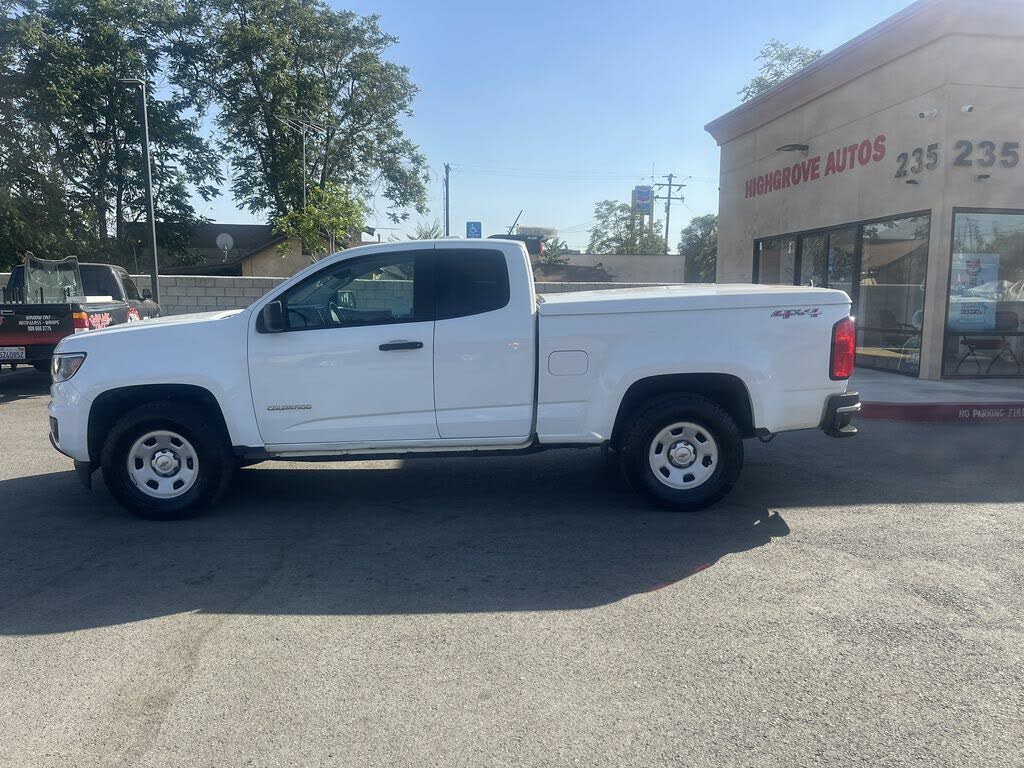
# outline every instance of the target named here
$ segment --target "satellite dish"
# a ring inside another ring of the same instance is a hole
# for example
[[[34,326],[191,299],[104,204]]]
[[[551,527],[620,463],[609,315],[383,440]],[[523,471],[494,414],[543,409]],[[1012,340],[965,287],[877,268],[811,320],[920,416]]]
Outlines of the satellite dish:
[[[216,236],[216,246],[221,250],[226,252],[231,250],[235,244],[233,238],[229,233],[223,232]]]

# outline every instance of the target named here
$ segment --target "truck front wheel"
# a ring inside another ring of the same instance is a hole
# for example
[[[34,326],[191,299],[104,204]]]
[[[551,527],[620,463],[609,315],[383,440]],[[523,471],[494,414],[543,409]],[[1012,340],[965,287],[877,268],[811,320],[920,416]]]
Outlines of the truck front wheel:
[[[120,419],[111,430],[102,450],[101,464],[104,480],[111,493],[121,504],[142,517],[160,520],[184,519],[195,516],[225,491],[234,467],[234,460],[225,437],[209,417],[198,408],[186,403],[157,402],[139,406]]]
[[[656,398],[638,410],[626,430],[621,445],[622,466],[629,483],[661,506],[678,511],[695,511],[708,507],[723,498],[735,484],[743,465],[743,443],[737,424],[728,412],[707,398],[694,395],[667,395]]]

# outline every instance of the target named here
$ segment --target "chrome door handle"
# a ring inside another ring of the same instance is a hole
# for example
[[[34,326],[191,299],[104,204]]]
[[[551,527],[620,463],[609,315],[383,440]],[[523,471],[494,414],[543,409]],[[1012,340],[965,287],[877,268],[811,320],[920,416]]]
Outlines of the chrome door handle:
[[[408,350],[423,348],[423,343],[419,341],[397,341],[381,344],[379,346],[379,351],[385,351]]]

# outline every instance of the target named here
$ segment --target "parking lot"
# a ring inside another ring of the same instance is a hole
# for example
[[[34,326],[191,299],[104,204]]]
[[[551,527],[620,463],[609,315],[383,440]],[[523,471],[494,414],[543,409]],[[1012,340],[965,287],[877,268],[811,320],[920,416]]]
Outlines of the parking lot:
[[[46,378],[22,370],[0,377],[0,766],[574,765],[773,766],[836,765],[1004,766],[1024,764],[1024,606],[1021,426],[956,426],[863,422],[859,438],[837,442],[815,432],[780,436],[768,446],[748,441],[746,471],[731,498],[712,510],[691,516],[654,511],[626,488],[597,451],[566,450],[517,458],[326,464],[270,463],[241,471],[229,499],[210,516],[182,523],[145,523],[117,508],[101,485],[87,493],[45,437]]]

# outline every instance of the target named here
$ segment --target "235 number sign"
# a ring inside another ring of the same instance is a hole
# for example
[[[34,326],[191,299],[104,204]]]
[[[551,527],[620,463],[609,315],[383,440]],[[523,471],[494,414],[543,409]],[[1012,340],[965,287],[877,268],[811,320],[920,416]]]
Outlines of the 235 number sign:
[[[969,167],[973,165],[984,168],[989,168],[995,166],[997,162],[1001,167],[1010,168],[1017,166],[1020,161],[1020,142],[1002,142],[997,151],[997,143],[986,139],[976,143],[966,140],[958,140],[954,146],[954,158],[953,165]]]

